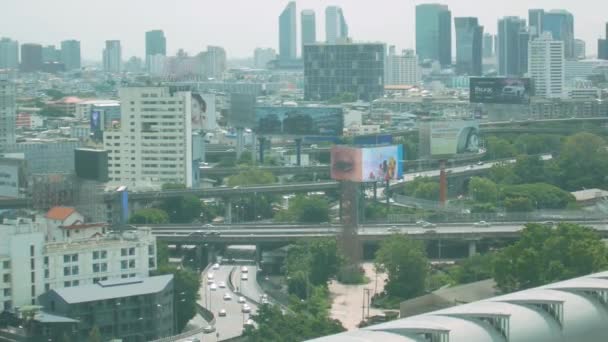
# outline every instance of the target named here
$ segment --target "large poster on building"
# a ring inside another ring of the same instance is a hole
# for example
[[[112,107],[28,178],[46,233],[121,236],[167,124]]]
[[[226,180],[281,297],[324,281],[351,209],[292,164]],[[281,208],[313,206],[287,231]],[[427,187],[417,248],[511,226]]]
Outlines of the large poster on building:
[[[474,77],[470,79],[470,103],[477,103],[512,104],[529,104],[532,93],[531,80],[528,78],[501,78],[479,77]]]
[[[477,153],[479,150],[479,125],[477,121],[450,121],[432,122],[430,125],[430,154],[434,157],[450,157],[457,154],[472,153]]]
[[[343,111],[341,107],[323,106],[325,107],[257,107],[255,110],[255,117],[256,123],[253,128],[259,135],[280,135],[303,136],[341,136],[343,132]]]
[[[403,177],[403,167],[404,153],[402,145],[393,145],[389,146],[366,148],[358,148],[342,146],[336,146],[331,149],[331,175],[332,179],[344,181],[362,182],[385,181],[396,180]]]

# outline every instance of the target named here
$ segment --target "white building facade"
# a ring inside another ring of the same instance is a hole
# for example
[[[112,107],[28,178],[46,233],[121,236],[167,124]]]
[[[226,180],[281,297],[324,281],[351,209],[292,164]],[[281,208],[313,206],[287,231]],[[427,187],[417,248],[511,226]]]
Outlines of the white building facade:
[[[528,64],[528,73],[533,81],[535,89],[535,95],[539,97],[550,98],[562,98],[565,94],[565,66],[564,43],[565,42],[553,39],[550,33],[546,32],[539,37],[529,43]]]
[[[0,72],[0,150],[4,147],[15,143],[16,113],[16,88],[14,83],[9,78],[9,74]]]
[[[191,187],[193,183],[192,152],[192,96],[190,91],[175,91],[167,87],[129,87],[119,89],[121,104],[121,124],[119,129],[109,130],[103,132],[105,148],[109,152],[108,165],[109,176],[111,184],[127,185],[134,189],[140,186],[161,186],[166,183],[176,183]]]
[[[118,233],[105,232],[105,226],[101,225],[76,223],[69,226],[57,226],[40,217],[35,220],[27,218],[19,218],[12,220],[5,220],[0,226],[0,311],[9,310],[26,305],[36,305],[38,296],[51,289],[91,284],[102,280],[138,277],[147,278],[150,272],[156,269],[156,240],[148,229]],[[72,230],[72,238],[56,239],[62,235],[55,230]]]
[[[401,55],[396,55],[394,46],[390,46],[387,58],[385,77],[385,85],[417,85],[421,79],[421,72],[418,61],[418,57],[413,50],[404,50]]]

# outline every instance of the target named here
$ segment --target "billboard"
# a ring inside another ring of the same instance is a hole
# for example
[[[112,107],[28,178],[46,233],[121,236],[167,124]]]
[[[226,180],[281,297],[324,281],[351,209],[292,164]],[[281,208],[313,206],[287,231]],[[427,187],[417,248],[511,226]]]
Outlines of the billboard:
[[[203,130],[208,131],[214,130],[218,127],[217,122],[215,102],[215,94],[206,94],[192,93],[192,111],[191,122],[192,130],[197,131]]]
[[[457,154],[470,153],[477,153],[479,150],[479,125],[477,121],[448,121],[434,122],[430,123],[430,155],[434,157],[452,156]]]
[[[510,104],[529,104],[532,93],[531,80],[528,78],[500,78],[478,77],[472,77],[470,80],[470,103],[477,103]]]
[[[237,93],[232,93],[230,96],[230,109],[228,117],[228,122],[230,126],[237,128],[253,128],[255,125],[255,114],[256,96],[251,94]]]
[[[403,177],[403,167],[404,153],[402,145],[393,145],[389,146],[364,148],[358,148],[343,146],[334,146],[331,151],[331,175],[332,179],[344,181],[362,182],[385,181],[396,180]]]
[[[255,107],[255,124],[253,128],[258,134],[265,135],[281,135],[304,136],[341,136],[343,132],[343,111],[341,107],[282,107]]]

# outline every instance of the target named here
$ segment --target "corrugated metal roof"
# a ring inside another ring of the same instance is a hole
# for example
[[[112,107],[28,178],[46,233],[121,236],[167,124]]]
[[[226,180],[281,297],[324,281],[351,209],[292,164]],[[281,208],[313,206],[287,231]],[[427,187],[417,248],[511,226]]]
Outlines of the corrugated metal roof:
[[[111,299],[150,294],[161,292],[173,279],[173,275],[164,275],[144,278],[129,278],[102,282],[95,284],[72,287],[61,288],[52,290],[65,301],[70,304],[89,302]]]

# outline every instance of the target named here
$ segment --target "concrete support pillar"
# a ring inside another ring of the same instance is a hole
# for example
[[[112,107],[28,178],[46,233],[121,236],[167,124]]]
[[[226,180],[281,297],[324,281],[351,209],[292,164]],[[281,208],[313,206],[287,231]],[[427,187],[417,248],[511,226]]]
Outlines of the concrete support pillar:
[[[203,264],[203,248],[204,248],[202,244],[197,244],[195,250],[195,264],[197,268],[201,267]]]
[[[301,154],[302,140],[301,138],[297,138],[295,139],[296,147],[296,162],[297,166],[301,166]]]
[[[262,255],[262,247],[259,243],[258,245],[257,243],[256,248],[255,263],[259,265],[261,263]]]
[[[468,250],[468,256],[471,257],[475,256],[477,253],[477,241],[475,240],[469,240],[468,243],[469,243]]]
[[[207,259],[208,263],[215,263],[216,261],[217,253],[214,246],[212,245],[208,245],[207,250]]]
[[[224,200],[225,206],[225,213],[224,222],[228,224],[231,224],[232,222],[232,202],[230,198],[228,198]]]

